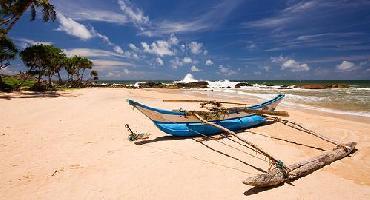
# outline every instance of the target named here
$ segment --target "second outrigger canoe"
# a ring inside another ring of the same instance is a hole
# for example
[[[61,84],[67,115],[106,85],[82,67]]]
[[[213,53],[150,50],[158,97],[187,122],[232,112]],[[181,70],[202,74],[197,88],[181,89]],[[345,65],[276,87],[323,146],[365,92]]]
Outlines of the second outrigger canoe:
[[[155,108],[142,104],[133,100],[128,100],[128,103],[136,108],[150,119],[151,119],[156,126],[162,131],[170,135],[183,137],[205,135],[209,136],[217,134],[221,132],[221,130],[213,126],[203,123],[194,116],[187,115],[185,111],[173,111]],[[245,129],[259,125],[265,122],[266,118],[261,115],[255,114],[248,112],[242,110],[244,109],[230,109],[227,115],[220,116],[218,119],[210,120],[214,123],[222,126],[230,130],[235,131]],[[249,110],[264,110],[273,111],[285,96],[286,95],[280,94],[274,98],[265,102],[251,106],[244,107]]]

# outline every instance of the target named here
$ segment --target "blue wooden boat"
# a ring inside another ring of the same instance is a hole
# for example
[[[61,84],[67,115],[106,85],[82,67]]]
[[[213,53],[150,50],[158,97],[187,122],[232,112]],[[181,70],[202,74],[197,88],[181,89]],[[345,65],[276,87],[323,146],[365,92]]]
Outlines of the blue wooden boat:
[[[156,126],[162,131],[168,134],[175,136],[180,136],[184,137],[189,136],[210,135],[214,135],[220,133],[220,129],[207,124],[202,123],[199,119],[194,116],[187,115],[185,111],[173,111],[155,108],[142,104],[133,100],[128,100],[128,103],[136,108],[153,121]],[[254,114],[249,113],[251,112],[245,112],[235,109],[230,109],[230,111],[227,115],[221,116],[217,119],[210,121],[222,126],[230,130],[235,131],[259,125],[265,122],[266,118],[260,115]],[[253,106],[245,107],[250,110],[268,110],[273,111],[277,105],[281,102],[285,95],[279,94],[274,98],[268,101]]]

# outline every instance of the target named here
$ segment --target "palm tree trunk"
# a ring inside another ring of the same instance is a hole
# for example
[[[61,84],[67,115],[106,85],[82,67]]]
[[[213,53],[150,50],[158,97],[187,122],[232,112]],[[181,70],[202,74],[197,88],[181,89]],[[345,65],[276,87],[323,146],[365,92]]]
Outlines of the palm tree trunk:
[[[51,74],[49,72],[48,77],[48,85],[51,86],[52,85],[51,80]]]
[[[43,73],[39,72],[38,79],[38,83],[40,86],[41,80],[42,74]]]
[[[60,71],[58,71],[57,74],[59,81],[60,84],[64,82],[63,81],[60,74]]]
[[[81,77],[80,78],[81,83],[82,82],[85,70],[85,68],[83,68],[82,71]]]

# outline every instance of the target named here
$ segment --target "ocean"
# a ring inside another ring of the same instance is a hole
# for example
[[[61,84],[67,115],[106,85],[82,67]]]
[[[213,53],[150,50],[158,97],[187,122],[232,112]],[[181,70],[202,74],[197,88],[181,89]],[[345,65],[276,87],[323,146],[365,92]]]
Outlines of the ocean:
[[[227,80],[216,80],[212,81],[208,81],[209,85],[209,88],[199,89],[188,89],[191,90],[207,93],[210,91],[216,92],[220,95],[229,96],[229,97],[236,96],[240,97],[245,95],[255,97],[261,100],[266,100],[271,98],[277,94],[286,94],[286,97],[282,104],[287,106],[300,107],[312,110],[318,110],[331,113],[366,117],[370,117],[370,80],[304,80],[302,81],[292,80]],[[314,89],[305,89],[293,87],[297,85],[312,84],[339,84],[337,83],[350,85],[349,88]],[[121,81],[114,81],[100,81],[106,83],[129,84],[133,84],[137,82],[145,82],[145,80]],[[240,88],[235,88],[235,85],[241,82],[246,82],[250,84],[250,86],[243,86]],[[175,82],[171,80],[158,80],[157,82],[161,82],[166,84]]]

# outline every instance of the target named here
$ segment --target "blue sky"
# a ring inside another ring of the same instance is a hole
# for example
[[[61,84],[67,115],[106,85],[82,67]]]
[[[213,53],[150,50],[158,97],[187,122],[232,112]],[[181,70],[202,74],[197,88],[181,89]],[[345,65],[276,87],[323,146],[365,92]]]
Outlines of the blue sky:
[[[370,1],[360,0],[247,0],[206,0],[202,1],[180,0],[130,0],[51,0],[58,12],[58,19],[52,23],[44,23],[40,20],[29,22],[29,11],[21,19],[10,32],[10,36],[21,49],[34,43],[51,43],[63,49],[69,55],[79,55],[88,57],[94,61],[94,68],[99,71],[100,79],[180,79],[189,72],[197,79],[356,79],[370,79]],[[11,72],[25,69],[21,61],[17,60],[6,71]]]

